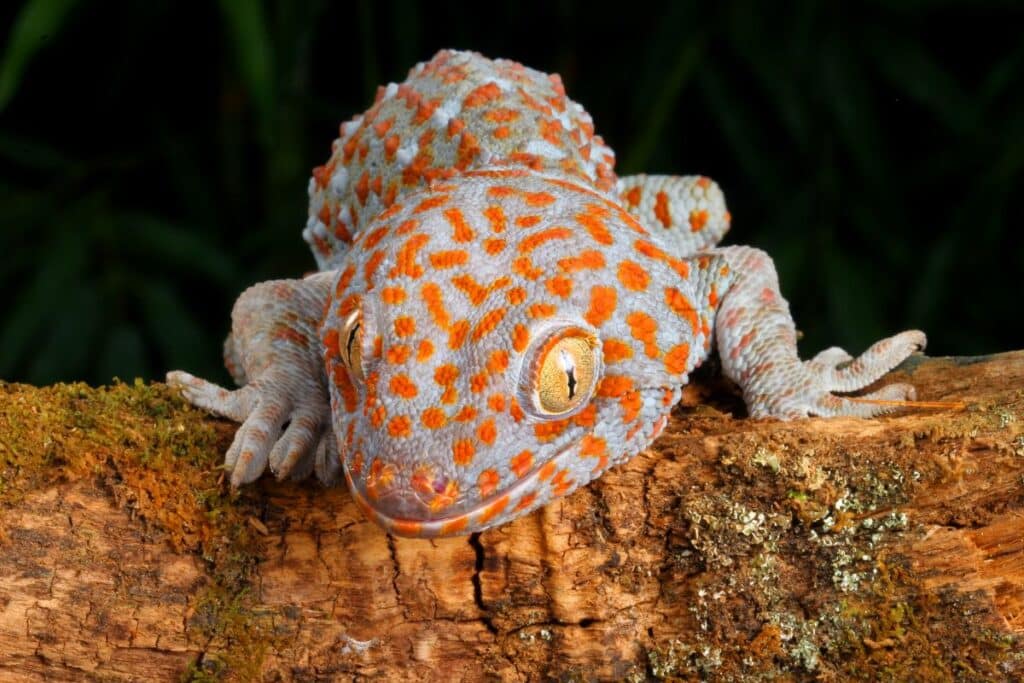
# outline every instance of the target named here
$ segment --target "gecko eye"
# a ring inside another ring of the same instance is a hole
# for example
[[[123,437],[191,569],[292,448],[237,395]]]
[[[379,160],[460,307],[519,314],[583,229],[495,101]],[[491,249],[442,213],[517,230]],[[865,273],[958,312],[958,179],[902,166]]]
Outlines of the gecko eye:
[[[361,379],[363,378],[362,349],[363,336],[362,329],[362,321],[360,313],[356,311],[349,316],[342,329],[340,337],[340,352],[341,358],[351,377]]]
[[[586,404],[593,395],[600,369],[599,343],[596,337],[585,330],[575,327],[562,330],[552,335],[539,347],[535,362],[531,364],[532,393],[533,405],[540,414],[550,416],[563,416]]]

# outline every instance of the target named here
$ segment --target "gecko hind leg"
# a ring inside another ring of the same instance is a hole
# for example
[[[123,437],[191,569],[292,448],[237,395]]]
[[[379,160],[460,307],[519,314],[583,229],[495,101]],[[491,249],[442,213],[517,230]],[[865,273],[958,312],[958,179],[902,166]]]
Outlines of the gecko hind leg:
[[[617,187],[623,206],[645,227],[667,252],[679,257],[685,257],[715,246],[730,228],[731,217],[726,207],[724,195],[716,183],[705,176],[639,175],[620,177]]]
[[[748,247],[727,247],[711,250],[700,259],[708,259],[708,266],[700,270],[700,291],[706,291],[713,310],[715,337],[724,374],[741,386],[750,416],[790,419],[812,415],[821,416],[845,415],[867,417],[892,412],[896,407],[869,402],[912,400],[915,396],[914,388],[907,384],[892,384],[858,398],[836,395],[855,391],[872,384],[914,352],[924,348],[927,340],[922,332],[911,329],[878,342],[856,358],[837,347],[826,349],[808,361],[802,361],[797,354],[796,329],[787,304],[779,290],[778,279],[771,259],[762,251]]]

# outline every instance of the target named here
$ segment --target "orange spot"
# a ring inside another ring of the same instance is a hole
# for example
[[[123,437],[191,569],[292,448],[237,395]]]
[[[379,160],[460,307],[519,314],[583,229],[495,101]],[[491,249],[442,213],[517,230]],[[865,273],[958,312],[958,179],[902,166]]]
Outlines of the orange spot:
[[[607,208],[597,204],[588,204],[585,211],[577,214],[575,218],[577,222],[584,226],[594,240],[601,244],[606,245],[612,244],[614,240],[603,220],[610,212]]]
[[[550,193],[544,192],[524,192],[522,196],[527,205],[534,207],[542,207],[550,205],[556,201],[556,197]]]
[[[505,371],[509,364],[509,356],[507,351],[499,349],[492,352],[487,362],[487,371],[491,374],[497,374]]]
[[[516,423],[520,422],[525,416],[521,408],[516,401],[512,401],[509,410],[510,415]]]
[[[408,316],[402,316],[395,319],[394,324],[394,330],[397,337],[405,337],[413,335],[415,333],[416,327],[415,319]]]
[[[526,475],[532,467],[533,459],[532,451],[524,450],[510,460],[510,469],[520,478]]]
[[[537,225],[542,220],[540,216],[531,214],[517,217],[514,222],[518,227],[527,228]]]
[[[479,306],[486,298],[490,292],[489,288],[484,287],[478,284],[472,275],[461,275],[452,278],[452,283],[461,291],[466,294],[470,301],[475,306]]]
[[[620,398],[619,403],[623,410],[623,421],[628,423],[636,420],[643,405],[642,399],[640,393],[636,391],[629,391]]]
[[[521,324],[517,324],[514,329],[513,334],[513,347],[517,352],[521,352],[525,350],[529,342],[530,338],[529,332],[525,326]]]
[[[499,393],[500,394],[492,394],[488,399],[488,405],[489,409],[495,412],[503,412],[505,408],[506,400],[504,395]]]
[[[536,499],[537,495],[535,492],[529,492],[522,496],[522,497],[513,509],[517,512],[524,510],[530,507]]]
[[[492,136],[498,139],[504,139],[510,136],[510,130],[508,126],[501,125],[492,131]]]
[[[507,220],[501,205],[490,205],[484,209],[483,213],[485,217],[489,221],[491,229],[494,233],[501,233],[507,228]]]
[[[455,442],[452,448],[453,460],[456,464],[465,466],[471,463],[475,455],[475,448],[473,442],[467,439],[463,439]]]
[[[529,253],[546,242],[557,239],[567,239],[572,237],[572,231],[565,227],[555,227],[532,234],[522,240],[519,244],[519,251],[522,253]]]
[[[400,415],[392,418],[388,423],[388,432],[391,437],[396,438],[403,438],[411,435],[411,422],[408,416]]]
[[[419,227],[419,221],[415,219],[409,219],[402,222],[396,229],[396,235],[406,235],[413,231]]]
[[[618,278],[625,288],[635,291],[643,291],[647,288],[650,278],[646,271],[640,266],[634,262],[625,259],[619,266],[618,271]]]
[[[537,440],[543,442],[549,441],[560,435],[569,424],[568,420],[558,420],[547,422],[541,422],[534,425],[534,432]]]
[[[364,205],[368,196],[369,190],[369,172],[365,170],[356,183],[354,190],[360,204]]]
[[[497,437],[497,430],[493,419],[487,419],[478,426],[477,431],[478,438],[485,444],[492,445]]]
[[[428,339],[423,339],[418,346],[416,359],[420,362],[423,362],[429,359],[432,355],[434,351],[434,344]]]
[[[384,142],[385,158],[389,161],[393,161],[396,153],[400,145],[400,138],[396,135],[392,135]]]
[[[529,280],[536,280],[545,273],[542,269],[534,267],[530,257],[523,256],[518,258],[513,261],[512,268],[513,272]]]
[[[381,292],[381,298],[385,303],[394,305],[402,303],[404,300],[406,295],[405,290],[401,287],[385,287]]]
[[[497,108],[487,112],[484,117],[487,120],[496,123],[505,123],[514,121],[518,119],[521,113],[518,110],[511,108]]]
[[[588,269],[599,269],[605,267],[605,261],[602,253],[598,251],[589,250],[583,252],[578,256],[565,258],[558,261],[558,266],[564,271],[570,273]]]
[[[496,83],[491,81],[476,88],[464,99],[463,106],[466,108],[471,108],[479,106],[500,97],[501,93],[500,89]]]
[[[415,397],[418,392],[417,387],[406,374],[400,374],[393,377],[389,384],[389,388],[392,393],[405,399],[410,399]]]
[[[376,428],[380,428],[383,424],[387,416],[387,412],[385,406],[379,404],[372,412],[370,416],[371,422]]]
[[[717,292],[717,288],[714,282],[711,286],[710,291],[708,296],[708,300],[709,304],[712,309],[716,308],[719,300]]]
[[[546,281],[546,289],[553,295],[564,299],[570,296],[573,286],[573,280],[562,276],[556,276]]]
[[[453,324],[449,330],[449,338],[448,345],[450,349],[455,350],[461,347],[470,330],[470,325],[468,320],[462,319]]]
[[[518,305],[524,302],[527,295],[525,289],[521,287],[516,287],[509,290],[507,297],[510,304],[514,305]]]
[[[431,253],[429,259],[432,266],[436,269],[447,269],[463,265],[469,261],[469,254],[464,250],[450,250],[448,251],[440,251]]]
[[[347,371],[344,365],[337,363],[333,369],[333,377],[334,383],[340,394],[346,411],[350,413],[355,412],[357,405],[357,398],[355,388],[351,381]]]
[[[453,419],[460,422],[467,422],[475,420],[479,411],[473,405],[466,405],[457,413]]]
[[[623,197],[628,204],[633,207],[639,206],[642,198],[642,191],[640,186],[635,186],[623,194]]]
[[[389,347],[389,348],[386,354],[386,360],[392,364],[404,364],[410,355],[410,350],[408,346],[402,345],[396,345]]]
[[[423,523],[411,520],[399,519],[393,522],[392,528],[396,535],[408,537],[417,537],[422,535],[423,531]]]
[[[591,288],[590,305],[585,317],[588,322],[595,327],[599,327],[609,319],[615,310],[617,302],[617,292],[615,288],[608,286],[596,285]]]
[[[468,524],[469,518],[468,516],[461,516],[442,525],[440,532],[441,535],[454,535],[463,532]]]
[[[597,395],[601,397],[612,398],[619,398],[627,392],[633,390],[633,382],[630,377],[622,375],[606,375],[601,381],[597,390]]]
[[[589,434],[583,437],[580,442],[580,448],[579,453],[580,457],[598,457],[606,454],[606,440],[601,437],[595,437]]]
[[[666,353],[664,361],[667,371],[674,374],[681,374],[687,371],[690,351],[689,345],[684,343],[674,346]]]
[[[669,212],[668,197],[664,191],[656,193],[654,212],[656,217],[662,224],[665,228],[671,227],[671,217]]]
[[[640,311],[634,311],[627,316],[626,321],[630,328],[632,336],[639,341],[643,342],[645,347],[645,353],[652,358],[657,358],[660,352],[656,343],[656,338],[657,322],[650,316]]]
[[[470,379],[471,389],[473,393],[482,393],[486,388],[489,382],[489,376],[484,372],[480,372],[473,375]]]
[[[605,363],[613,363],[632,358],[633,354],[632,347],[619,339],[604,339],[603,346],[603,355]]]
[[[496,488],[500,482],[500,478],[496,471],[492,469],[482,471],[478,479],[478,487],[480,491],[480,495],[485,498],[489,496]]]
[[[379,250],[373,253],[364,266],[364,277],[367,282],[372,284],[375,273],[384,259],[385,253]]]
[[[465,127],[465,122],[459,118],[453,118],[449,120],[446,132],[449,138],[453,138],[460,133]]]
[[[349,465],[349,470],[354,478],[358,478],[361,474],[364,460],[364,455],[360,452],[356,452],[352,458],[351,462]],[[349,424],[354,425],[354,422]]]
[[[532,318],[545,318],[553,316],[558,311],[557,306],[550,304],[535,304],[530,306],[527,310],[528,315]]]
[[[554,473],[556,468],[554,461],[549,461],[542,466],[538,473],[539,480],[544,481],[551,477]]]
[[[496,255],[504,249],[506,245],[505,241],[500,239],[487,239],[484,243],[485,251],[490,255]]]
[[[444,194],[429,196],[422,201],[413,209],[413,213],[421,213],[444,204],[449,200],[449,196]]]
[[[423,274],[423,270],[416,260],[418,253],[430,239],[430,235],[423,233],[419,233],[411,236],[403,245],[400,249],[396,258],[396,265],[390,273],[391,278],[400,275],[405,275],[412,278],[418,278]]]
[[[425,409],[421,416],[421,421],[424,426],[431,429],[437,429],[443,427],[447,422],[447,417],[445,413],[442,409],[435,407]]]
[[[699,177],[694,183],[701,188],[706,190],[710,186],[711,182],[709,178],[705,177]]]
[[[388,232],[389,228],[386,226],[377,229],[369,233],[366,237],[363,243],[363,248],[367,250],[373,249]]]
[[[461,211],[457,208],[451,208],[444,211],[444,215],[453,228],[453,240],[456,242],[469,242],[473,240],[475,236],[474,230],[470,227]]]
[[[490,311],[483,316],[473,330],[472,337],[474,341],[478,341],[496,328],[503,319],[506,313],[506,309],[502,308],[497,308]]]
[[[503,512],[509,502],[509,497],[506,495],[500,498],[490,505],[479,517],[477,521],[478,524],[482,525],[486,524]]]
[[[708,211],[703,209],[701,210],[691,210],[689,217],[691,232],[698,232],[704,228],[708,220]]]
[[[507,186],[499,185],[488,188],[487,194],[492,197],[497,198],[501,198],[513,196],[517,193],[517,189]]]
[[[686,296],[682,294],[679,290],[670,287],[665,289],[665,301],[669,308],[675,313],[689,322],[692,333],[695,337],[698,332],[698,317],[696,311]]]
[[[566,478],[568,474],[568,470],[560,470],[551,481],[551,485],[555,496],[561,496],[565,495],[574,483],[574,480]]]
[[[577,426],[586,427],[592,427],[596,422],[596,407],[593,403],[589,403],[585,408],[575,415],[573,416],[572,420]]]
[[[435,382],[442,386],[448,386],[454,383],[457,379],[459,375],[459,371],[458,367],[452,364],[444,364],[436,368],[434,375]]]
[[[424,285],[420,292],[429,312],[436,325],[442,329],[448,329],[450,322],[449,315],[443,303],[441,288],[436,284],[431,282]]]

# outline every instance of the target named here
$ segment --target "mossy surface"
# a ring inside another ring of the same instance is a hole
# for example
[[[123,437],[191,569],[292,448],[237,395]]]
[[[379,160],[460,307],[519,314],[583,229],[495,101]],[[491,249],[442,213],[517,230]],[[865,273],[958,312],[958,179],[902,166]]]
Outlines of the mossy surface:
[[[253,678],[259,670],[268,639],[268,619],[256,609],[252,589],[253,570],[260,554],[258,503],[252,495],[230,495],[218,464],[232,437],[233,427],[187,405],[174,391],[162,384],[120,383],[96,389],[83,384],[60,384],[42,388],[0,382],[0,535],[3,531],[4,512],[35,491],[86,478],[110,493],[117,504],[164,537],[176,551],[197,553],[207,574],[207,583],[193,598],[187,629],[189,641],[201,654],[185,674],[185,679]]]

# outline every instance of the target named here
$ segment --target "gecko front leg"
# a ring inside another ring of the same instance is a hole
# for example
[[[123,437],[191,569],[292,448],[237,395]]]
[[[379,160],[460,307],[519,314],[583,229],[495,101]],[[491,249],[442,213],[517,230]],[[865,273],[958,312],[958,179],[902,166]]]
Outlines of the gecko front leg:
[[[167,383],[181,388],[186,399],[194,405],[242,423],[226,455],[224,467],[230,472],[231,485],[236,487],[254,481],[269,467],[278,478],[304,479],[313,469],[324,483],[336,481],[340,466],[330,423],[330,407],[323,367],[322,352],[317,330],[335,273],[324,272],[299,280],[283,280],[264,282],[251,287],[240,296],[232,311],[232,332],[226,344],[225,354],[233,375],[244,384],[234,392],[180,370],[167,373]]]

